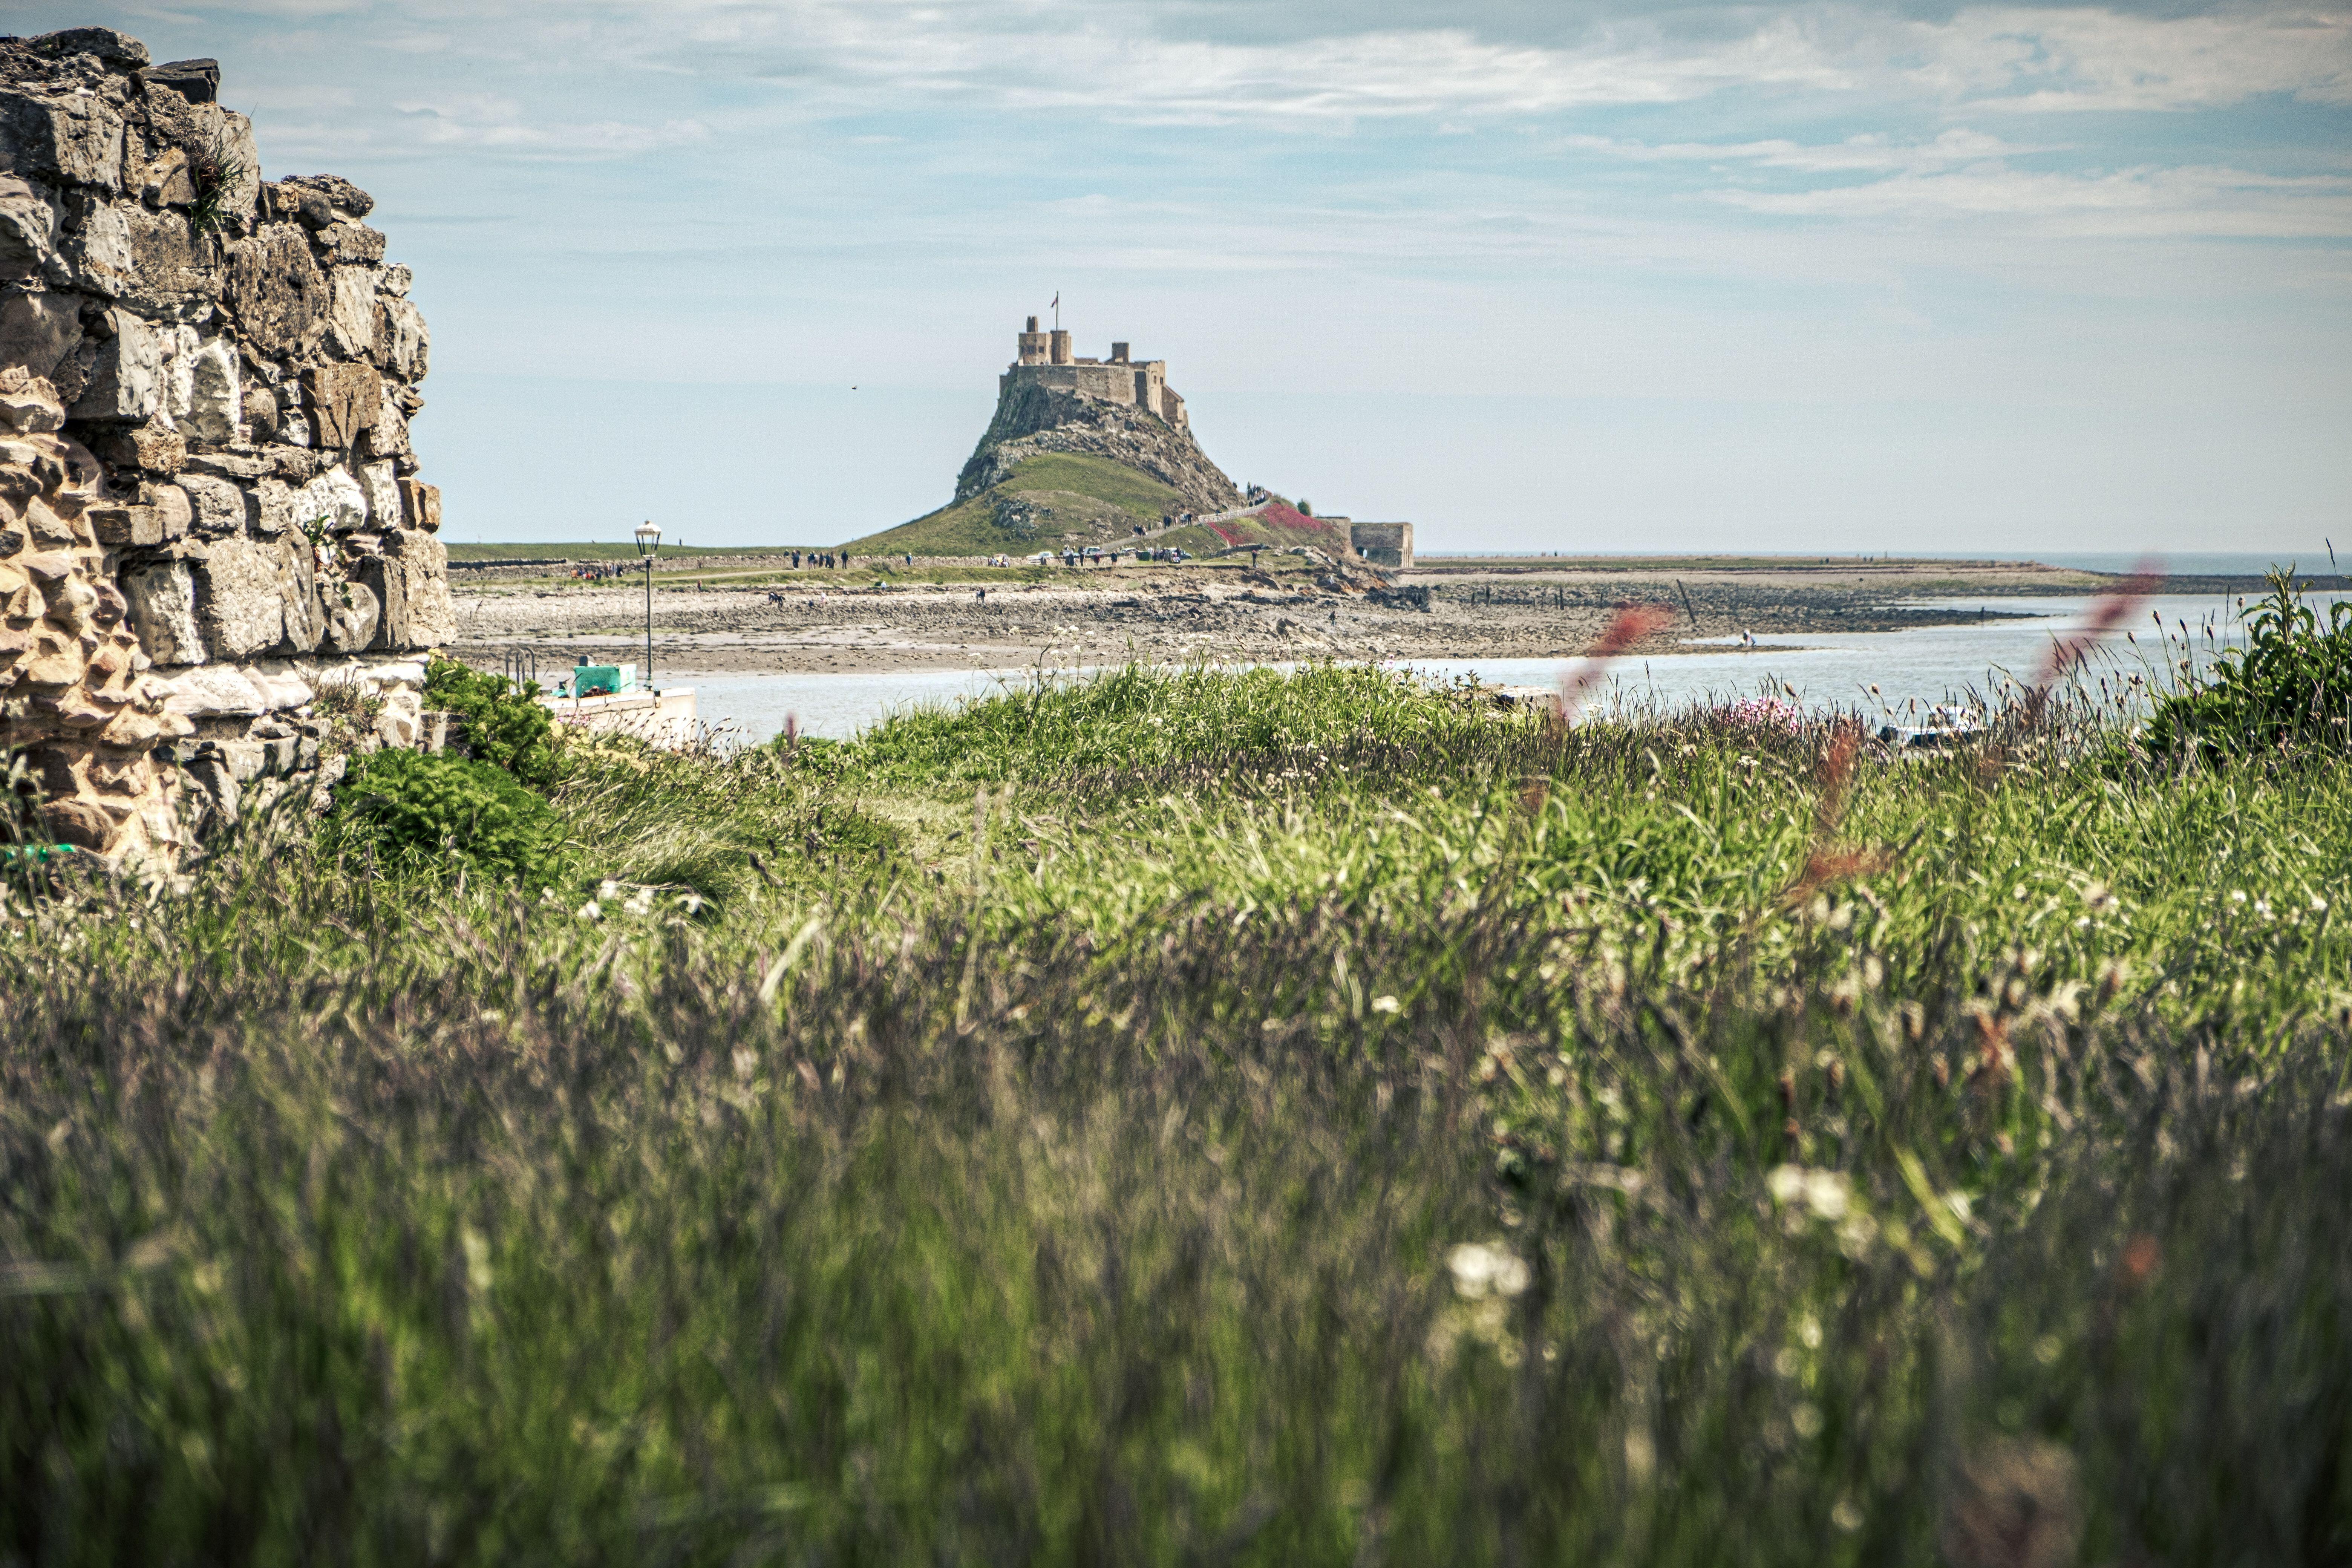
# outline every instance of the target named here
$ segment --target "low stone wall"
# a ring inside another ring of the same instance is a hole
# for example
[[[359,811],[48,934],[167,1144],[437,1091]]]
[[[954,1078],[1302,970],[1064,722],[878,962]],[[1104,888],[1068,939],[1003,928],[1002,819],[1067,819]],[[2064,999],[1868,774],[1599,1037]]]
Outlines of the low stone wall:
[[[0,39],[0,747],[22,759],[14,783],[55,837],[114,858],[174,853],[194,821],[218,817],[233,783],[300,773],[300,729],[320,680],[341,680],[413,714],[415,681],[384,672],[454,635],[437,489],[421,480],[409,437],[430,348],[405,267],[388,263],[367,193],[331,174],[264,182],[249,121],[217,103],[218,67],[208,59],[151,65],[144,46],[108,28]]]

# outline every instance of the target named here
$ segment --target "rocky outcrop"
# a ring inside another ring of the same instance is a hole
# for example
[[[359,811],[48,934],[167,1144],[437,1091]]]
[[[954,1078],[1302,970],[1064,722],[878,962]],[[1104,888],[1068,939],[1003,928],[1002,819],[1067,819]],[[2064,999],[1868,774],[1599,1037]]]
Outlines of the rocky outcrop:
[[[334,175],[264,181],[249,121],[218,103],[219,68],[211,59],[152,64],[139,41],[100,26],[0,41],[0,747],[23,757],[16,785],[55,837],[111,856],[171,851],[195,805],[222,812],[222,789],[283,751],[289,777],[318,680],[362,684],[389,741],[414,708],[419,665],[401,657],[454,634],[437,491],[421,480],[408,437],[430,352],[405,266],[389,264],[366,192]],[[254,676],[291,660],[318,679]],[[227,707],[203,694],[233,688]]]
[[[1178,490],[1196,511],[1219,511],[1244,504],[1240,489],[1202,450],[1188,430],[1142,408],[1013,380],[1004,385],[992,422],[958,479],[956,499],[961,501],[1009,479],[1021,459],[1045,453],[1067,453],[1108,458],[1153,478]]]

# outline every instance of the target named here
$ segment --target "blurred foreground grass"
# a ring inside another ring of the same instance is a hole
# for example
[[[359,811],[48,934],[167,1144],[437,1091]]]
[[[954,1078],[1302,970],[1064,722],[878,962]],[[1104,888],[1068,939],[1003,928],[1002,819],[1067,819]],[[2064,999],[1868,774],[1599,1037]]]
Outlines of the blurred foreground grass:
[[[2352,1561],[2352,1100],[2346,1094],[2352,767],[2325,750],[2219,765],[2141,759],[2097,726],[2051,720],[1924,763],[1874,758],[1829,729],[1706,717],[1557,731],[1360,670],[1116,675],[895,721],[866,741],[691,757],[575,742],[551,786],[586,879],[536,899],[469,877],[378,878],[291,820],[248,821],[175,896],[105,884],[11,908],[0,952],[0,1563],[2267,1563]]]

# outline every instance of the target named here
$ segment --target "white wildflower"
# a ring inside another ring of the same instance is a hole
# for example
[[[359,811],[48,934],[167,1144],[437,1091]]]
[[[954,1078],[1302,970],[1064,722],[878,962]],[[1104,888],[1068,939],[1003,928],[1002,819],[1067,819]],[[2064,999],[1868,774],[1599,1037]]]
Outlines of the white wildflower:
[[[1475,1300],[1490,1296],[1510,1298],[1524,1292],[1531,1279],[1526,1262],[1498,1243],[1465,1243],[1449,1249],[1445,1262],[1454,1278],[1456,1292],[1465,1299]]]
[[[1802,1207],[1822,1221],[1836,1224],[1845,1218],[1853,1205],[1852,1180],[1843,1173],[1784,1163],[1773,1169],[1767,1176],[1767,1184],[1776,1203],[1785,1208]]]

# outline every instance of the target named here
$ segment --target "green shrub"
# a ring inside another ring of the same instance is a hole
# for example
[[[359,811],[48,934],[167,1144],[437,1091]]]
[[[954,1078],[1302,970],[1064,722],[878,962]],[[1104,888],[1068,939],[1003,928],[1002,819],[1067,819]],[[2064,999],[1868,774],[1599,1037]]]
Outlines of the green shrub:
[[[534,889],[559,879],[566,857],[562,820],[548,804],[496,766],[455,756],[388,748],[354,760],[341,788],[325,832],[331,850],[372,849],[380,861],[400,869],[470,868]]]
[[[2248,646],[2221,652],[2209,676],[2159,703],[2148,729],[2149,744],[2162,753],[2195,749],[2210,760],[2314,742],[2344,745],[2352,711],[2352,601],[2331,605],[2326,630],[2286,574],[2270,574],[2273,593],[2245,615]]]
[[[555,763],[552,716],[537,700],[540,689],[535,682],[519,684],[503,677],[478,671],[459,662],[436,657],[429,662],[425,690],[426,706],[451,711],[462,720],[467,745],[473,757],[503,769],[533,789],[545,790],[553,783]]]

